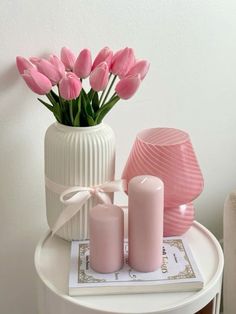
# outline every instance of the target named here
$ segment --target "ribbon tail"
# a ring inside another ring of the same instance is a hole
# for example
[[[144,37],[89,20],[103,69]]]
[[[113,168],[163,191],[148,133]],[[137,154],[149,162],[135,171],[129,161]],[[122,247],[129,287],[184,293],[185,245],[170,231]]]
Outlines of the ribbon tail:
[[[108,204],[112,204],[110,197],[108,194],[103,192],[103,193],[100,192],[96,194],[96,197],[103,203]]]
[[[55,181],[50,180],[45,174],[45,184],[46,188],[55,193],[60,195],[63,192],[67,189],[68,189],[68,187],[54,182]]]
[[[127,181],[123,179],[120,180],[112,181],[101,184],[101,185],[97,187],[101,189],[105,192],[113,192],[126,191],[127,189]]]
[[[75,204],[67,206],[61,213],[58,218],[53,227],[52,228],[52,236],[66,223],[75,215],[78,213],[81,208],[87,201],[91,196],[92,195],[88,192],[84,192],[86,193],[81,193],[81,197],[80,201]]]
[[[98,186],[97,185],[98,191],[96,194],[97,198],[103,203],[110,204],[112,204],[110,197],[108,193],[112,193],[116,192],[123,191],[127,190],[127,181],[122,179],[123,180],[119,180],[107,182]]]

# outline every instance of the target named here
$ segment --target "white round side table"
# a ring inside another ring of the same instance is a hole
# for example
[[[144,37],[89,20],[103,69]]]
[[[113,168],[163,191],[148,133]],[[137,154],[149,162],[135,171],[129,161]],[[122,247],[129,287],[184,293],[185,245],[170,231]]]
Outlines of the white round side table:
[[[36,248],[35,257],[35,265],[37,274],[38,294],[38,314],[87,314],[118,313],[122,314],[147,313],[192,314],[201,311],[198,313],[219,313],[220,307],[221,286],[224,260],[222,250],[218,242],[211,232],[195,221],[193,225],[185,235],[200,270],[204,279],[204,288],[199,291],[193,292],[156,293],[144,294],[116,295],[92,296],[70,297],[68,294],[68,279],[70,259],[70,243],[56,236],[51,238],[49,232],[43,237]]]

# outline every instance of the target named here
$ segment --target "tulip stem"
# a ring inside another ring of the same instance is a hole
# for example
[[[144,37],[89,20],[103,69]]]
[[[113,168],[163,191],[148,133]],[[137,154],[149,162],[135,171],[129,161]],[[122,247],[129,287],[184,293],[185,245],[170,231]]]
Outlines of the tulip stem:
[[[61,109],[63,109],[63,105],[60,93],[59,86],[60,85],[57,85],[58,89],[59,101],[59,102]]]
[[[52,95],[51,96],[51,92],[50,91],[47,95],[46,93],[47,98],[49,99],[53,106],[55,106],[56,103]]]
[[[105,88],[102,93],[99,101],[99,106],[101,102],[106,90],[106,88]]]
[[[116,95],[117,97],[117,95],[115,91],[111,97],[108,102],[110,102]]]
[[[73,112],[73,102],[71,99],[69,102],[69,110],[71,122],[72,127],[74,123]]]
[[[112,81],[111,82],[111,83],[105,97],[101,105],[101,108],[105,103],[107,98],[111,90],[112,86],[113,86],[115,81],[117,77],[117,75],[115,75]]]
[[[66,121],[69,121],[68,115],[66,113],[66,109],[64,103],[60,94],[59,84],[57,85],[58,91],[59,104],[61,109],[62,115]]]
[[[106,88],[104,89],[101,95],[99,102],[99,107],[101,103],[101,102],[107,88],[108,84],[107,84]],[[109,74],[108,82],[109,84],[110,79],[112,75],[112,73]]]

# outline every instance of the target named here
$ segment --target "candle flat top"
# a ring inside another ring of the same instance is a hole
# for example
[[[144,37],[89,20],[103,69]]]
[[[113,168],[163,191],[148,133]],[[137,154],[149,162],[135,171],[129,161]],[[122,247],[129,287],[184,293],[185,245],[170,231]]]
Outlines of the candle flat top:
[[[90,210],[90,216],[93,220],[102,221],[108,221],[116,219],[123,219],[123,210],[119,207],[115,205],[109,204],[98,204],[98,205],[91,209]]]
[[[161,179],[157,177],[149,175],[140,175],[142,176],[137,176],[131,179],[129,183],[129,189],[131,185],[137,192],[141,191],[149,193],[151,193],[154,191],[162,190],[164,185]]]

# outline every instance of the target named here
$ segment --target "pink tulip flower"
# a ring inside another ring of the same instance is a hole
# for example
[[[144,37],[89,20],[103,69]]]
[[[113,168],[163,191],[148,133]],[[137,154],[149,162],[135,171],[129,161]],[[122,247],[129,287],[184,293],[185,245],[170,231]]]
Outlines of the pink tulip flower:
[[[61,80],[59,84],[59,88],[60,94],[64,99],[69,100],[76,99],[79,95],[81,91],[82,87],[82,85],[80,79],[72,72],[67,72],[66,74]]]
[[[52,88],[52,85],[50,81],[46,76],[39,72],[34,68],[30,68],[30,69],[25,70],[22,76],[29,88],[34,92],[40,95],[43,95],[49,93],[49,92]]]
[[[66,70],[71,71],[73,70],[76,59],[76,57],[74,53],[68,48],[67,47],[63,47],[61,50],[61,60],[65,66]]]
[[[127,74],[127,76],[134,75],[140,75],[140,79],[143,80],[145,77],[149,69],[150,63],[146,60],[138,60],[134,65],[129,71]]]
[[[30,58],[30,62],[36,66],[37,66],[37,65],[42,59],[43,58],[35,57],[30,57],[29,60]]]
[[[108,83],[109,75],[109,69],[107,64],[105,61],[101,63],[91,72],[89,79],[90,84],[93,90],[97,91],[101,91],[105,89]]]
[[[102,62],[104,62],[104,60],[107,64],[109,69],[110,69],[112,59],[113,55],[113,54],[112,50],[108,47],[104,47],[98,54],[95,59],[92,66],[92,70]]]
[[[39,72],[40,72],[46,76],[51,81],[52,85],[57,85],[63,76],[58,67],[53,64],[49,61],[42,58],[32,57],[31,56],[30,61],[35,64]]]
[[[139,75],[135,75],[137,76],[129,76],[124,78],[119,81],[115,88],[115,90],[118,96],[122,99],[128,99],[132,97],[134,95],[138,88],[141,82]]]
[[[56,67],[59,72],[62,78],[63,76],[64,78],[65,72],[65,66],[61,60],[55,55],[50,55],[49,60],[51,64],[52,64]]]
[[[16,63],[18,70],[20,74],[23,74],[25,70],[30,69],[35,67],[25,58],[20,56],[17,56],[16,59]]]
[[[84,78],[88,77],[91,71],[92,65],[92,60],[91,53],[89,49],[85,49],[81,51],[78,57],[75,62],[73,72],[80,78]]]
[[[111,73],[115,74],[113,75],[117,75],[121,78],[125,77],[128,72],[135,62],[135,58],[134,53],[132,48],[130,48],[126,47],[126,48],[119,51],[113,56],[112,60],[111,69]]]

